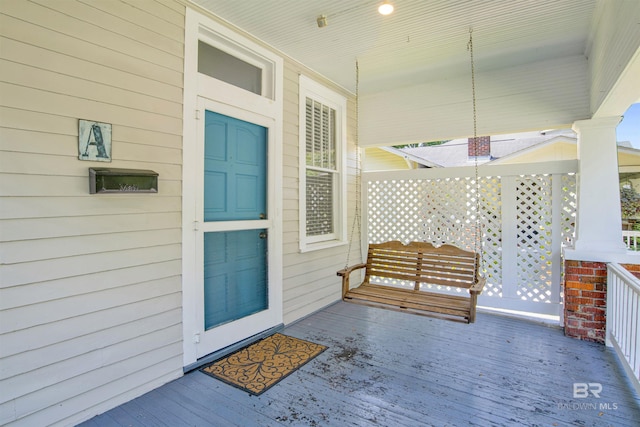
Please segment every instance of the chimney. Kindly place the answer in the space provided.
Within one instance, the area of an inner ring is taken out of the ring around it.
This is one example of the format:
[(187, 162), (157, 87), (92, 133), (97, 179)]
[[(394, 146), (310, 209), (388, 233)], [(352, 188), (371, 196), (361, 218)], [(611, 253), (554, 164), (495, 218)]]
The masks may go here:
[(468, 138), (468, 158), (474, 158), (476, 157), (481, 158), (489, 158), (491, 151), (490, 140), (490, 136), (483, 136), (475, 138)]

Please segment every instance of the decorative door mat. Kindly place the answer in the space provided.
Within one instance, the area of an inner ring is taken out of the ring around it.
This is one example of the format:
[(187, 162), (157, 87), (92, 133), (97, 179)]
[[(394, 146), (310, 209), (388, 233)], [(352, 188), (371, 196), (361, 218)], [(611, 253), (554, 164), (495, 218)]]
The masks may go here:
[(322, 345), (277, 333), (235, 352), (200, 369), (204, 373), (250, 393), (254, 395), (259, 395), (323, 352), (327, 347)]

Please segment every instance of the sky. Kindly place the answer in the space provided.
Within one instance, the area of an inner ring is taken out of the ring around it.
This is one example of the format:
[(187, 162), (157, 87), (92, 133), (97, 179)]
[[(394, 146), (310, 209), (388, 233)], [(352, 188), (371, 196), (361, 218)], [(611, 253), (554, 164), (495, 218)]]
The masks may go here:
[(617, 141), (630, 141), (633, 147), (640, 150), (640, 102), (632, 105), (625, 113), (624, 118), (617, 128)]

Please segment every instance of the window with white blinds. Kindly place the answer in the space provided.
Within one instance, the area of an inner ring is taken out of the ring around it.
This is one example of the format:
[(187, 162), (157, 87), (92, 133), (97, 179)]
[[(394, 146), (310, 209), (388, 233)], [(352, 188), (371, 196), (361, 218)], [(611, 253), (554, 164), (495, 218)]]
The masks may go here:
[(303, 251), (342, 243), (345, 239), (344, 233), (345, 211), (344, 160), (345, 156), (344, 148), (346, 129), (346, 101), (343, 97), (302, 76), (300, 77), (301, 135), (301, 230), (300, 235), (301, 247)]
[(306, 98), (306, 181), (306, 236), (320, 236), (334, 234), (334, 196), (336, 192), (334, 188), (335, 176), (338, 172), (336, 168), (335, 110), (310, 98)]

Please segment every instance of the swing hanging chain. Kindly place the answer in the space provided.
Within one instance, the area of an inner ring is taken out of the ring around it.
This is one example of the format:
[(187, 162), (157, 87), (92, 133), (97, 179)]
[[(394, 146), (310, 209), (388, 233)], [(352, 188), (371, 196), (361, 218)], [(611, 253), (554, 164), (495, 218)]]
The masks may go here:
[[(475, 200), (476, 225), (474, 233), (474, 249), (475, 253), (480, 255), (474, 262), (474, 268), (477, 272), (481, 269), (484, 263), (484, 256), (481, 243), (482, 235), (482, 228), (480, 212), (480, 183), (478, 161), (477, 109), (476, 104), (475, 68), (473, 45), (473, 30), (470, 26), (469, 31), (469, 39), (467, 48), (470, 53), (471, 79), (472, 93), (473, 119), (474, 162), (476, 191)], [(475, 264), (479, 261), (479, 265)]]
[(353, 244), (354, 236), (356, 229), (361, 231), (361, 216), (360, 212), (361, 196), (361, 174), (360, 161), (359, 138), (359, 65), (356, 59), (356, 78), (355, 101), (355, 120), (356, 124), (355, 133), (355, 161), (356, 163), (355, 168), (356, 204), (354, 214), (354, 219), (352, 225), (349, 241), (345, 269), (349, 267), (349, 262)]
[[(482, 234), (481, 229), (480, 204), (480, 185), (477, 150), (477, 114), (476, 99), (475, 76), (475, 68), (473, 46), (473, 29), (469, 28), (469, 41), (467, 47), (470, 53), (473, 115), (473, 125), (474, 145), (476, 197), (476, 222), (474, 243), (475, 253), (481, 256), (475, 258), (474, 264), (474, 268), (477, 272), (484, 265), (483, 256), (483, 252), (481, 248), (481, 238)], [(355, 229), (361, 230), (361, 217), (360, 213), (361, 195), (361, 174), (360, 161), (359, 138), (359, 64), (356, 60), (356, 78), (355, 111), (356, 126), (355, 133), (356, 191), (356, 204), (349, 242), (345, 267), (348, 267), (353, 244)], [(479, 261), (479, 265), (475, 264)]]
[[(469, 39), (468, 43), (467, 48), (470, 53), (471, 78), (472, 90), (473, 121), (473, 129), (474, 141), (477, 137), (477, 118), (476, 99), (475, 76), (474, 52), (473, 49), (473, 30), (471, 27), (469, 30)], [(475, 145), (475, 156), (477, 159), (477, 145)]]

